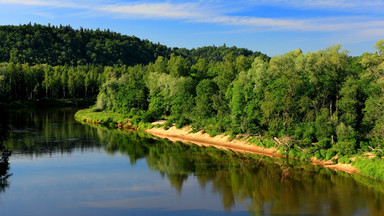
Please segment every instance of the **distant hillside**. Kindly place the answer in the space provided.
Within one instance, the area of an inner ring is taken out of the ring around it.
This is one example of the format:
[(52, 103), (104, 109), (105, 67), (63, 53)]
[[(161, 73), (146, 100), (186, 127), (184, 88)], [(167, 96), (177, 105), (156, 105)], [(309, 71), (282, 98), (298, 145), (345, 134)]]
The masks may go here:
[(11, 26), (0, 26), (0, 61), (5, 62), (7, 61), (25, 63), (38, 64), (46, 63), (50, 65), (62, 65), (67, 64), (72, 65), (95, 64), (111, 65), (116, 64), (134, 65), (137, 64), (146, 64), (154, 60), (159, 56), (168, 56), (171, 50), (163, 45), (157, 44), (131, 36), (122, 35), (108, 30), (92, 30), (80, 28), (78, 31), (69, 26), (44, 26), (36, 24), (35, 25), (27, 24), (29, 25)]
[(208, 61), (221, 61), (224, 56), (231, 52), (236, 56), (240, 55), (249, 56), (257, 56), (262, 55), (268, 58), (266, 55), (243, 48), (230, 47), (222, 46), (218, 47), (212, 46), (188, 50), (189, 49), (169, 48), (167, 46), (140, 39), (134, 36), (123, 35), (109, 30), (74, 29), (70, 26), (45, 26), (37, 24), (28, 24), (17, 26), (0, 26), (0, 62), (28, 63), (33, 64), (66, 65), (83, 65), (88, 64), (111, 65), (126, 65), (147, 64), (156, 60), (158, 56), (163, 56), (169, 58), (171, 53), (183, 56), (192, 64), (196, 62), (200, 57), (204, 58)]

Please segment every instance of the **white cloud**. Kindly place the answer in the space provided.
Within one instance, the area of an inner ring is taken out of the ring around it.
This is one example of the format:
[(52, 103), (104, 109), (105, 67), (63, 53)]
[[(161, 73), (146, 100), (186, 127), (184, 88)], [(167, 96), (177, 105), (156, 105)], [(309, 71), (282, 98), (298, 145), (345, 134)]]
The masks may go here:
[[(238, 12), (239, 8), (231, 7), (219, 1), (198, 1), (177, 3), (172, 1), (156, 2), (141, 2), (119, 3), (109, 4), (98, 1), (92, 3), (88, 0), (70, 1), (63, 2), (44, 0), (0, 0), (0, 3), (37, 6), (46, 7), (79, 9), (102, 16), (109, 16), (128, 19), (148, 19), (177, 20), (182, 22), (199, 23), (206, 23), (233, 26), (251, 29), (255, 31), (283, 31), (318, 32), (325, 32), (342, 33), (353, 35), (363, 35), (370, 38), (382, 35), (382, 29), (384, 29), (384, 20), (380, 19), (380, 16), (371, 16), (367, 12), (365, 16), (345, 16), (316, 18), (269, 18), (258, 16), (250, 16), (232, 15), (232, 12)], [(363, 8), (382, 8), (384, 4), (382, 1), (371, 1), (323, 0), (262, 0), (258, 1), (244, 0), (242, 3), (244, 9), (251, 4), (280, 5), (305, 8), (311, 7), (322, 8), (347, 8), (352, 9)]]
[(177, 19), (194, 19), (204, 14), (198, 10), (197, 5), (192, 3), (172, 4), (168, 2), (163, 3), (144, 3), (113, 5), (100, 6), (98, 9), (106, 12), (119, 14), (125, 17), (129, 17), (148, 18), (154, 18)]
[(44, 1), (34, 0), (0, 0), (0, 3), (11, 4), (23, 5), (32, 6), (45, 6), (54, 7), (61, 8), (59, 7), (72, 8), (86, 8), (86, 6), (73, 3), (69, 2), (50, 1), (48, 0)]
[(55, 15), (51, 13), (41, 12), (37, 12), (33, 14), (35, 14), (35, 15), (49, 19), (54, 19), (57, 17)]
[(246, 0), (249, 4), (258, 5), (271, 5), (288, 7), (292, 8), (311, 9), (320, 9), (343, 10), (354, 10), (363, 11), (361, 10), (368, 11), (366, 10), (373, 11), (381, 12), (384, 6), (384, 2), (381, 0), (368, 0), (370, 1), (364, 0)]

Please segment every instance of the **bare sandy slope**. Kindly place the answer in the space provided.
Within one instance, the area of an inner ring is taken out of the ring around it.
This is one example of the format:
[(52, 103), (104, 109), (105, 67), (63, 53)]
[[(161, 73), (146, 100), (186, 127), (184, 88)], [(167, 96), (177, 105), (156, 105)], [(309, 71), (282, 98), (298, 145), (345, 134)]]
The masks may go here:
[(275, 148), (268, 148), (268, 149), (256, 146), (252, 144), (242, 140), (235, 139), (231, 141), (228, 141), (229, 136), (220, 135), (213, 137), (209, 136), (209, 134), (200, 132), (194, 133), (189, 133), (190, 129), (187, 127), (180, 129), (178, 129), (174, 126), (166, 130), (163, 128), (153, 128), (145, 131), (151, 134), (162, 138), (166, 138), (174, 142), (178, 141), (194, 143), (201, 146), (213, 146), (217, 148), (226, 150), (230, 149), (236, 152), (240, 152), (258, 154), (264, 155), (272, 157), (277, 157), (281, 156)]
[[(220, 135), (213, 137), (209, 136), (209, 134), (200, 132), (194, 133), (190, 133), (191, 129), (187, 127), (180, 129), (178, 129), (174, 126), (166, 130), (163, 128), (152, 128), (145, 131), (151, 134), (162, 138), (166, 138), (174, 142), (178, 141), (185, 142), (189, 142), (194, 143), (200, 146), (212, 146), (221, 149), (227, 150), (231, 150), (237, 152), (256, 154), (264, 155), (272, 157), (283, 157), (278, 152), (276, 148), (262, 148), (250, 143), (245, 140), (241, 140), (235, 139), (228, 141), (229, 137), (224, 135)], [(323, 161), (312, 158), (312, 163), (318, 165), (323, 165), (324, 167), (342, 171), (350, 173), (358, 173), (357, 169), (353, 166), (349, 164), (334, 164), (330, 161)]]

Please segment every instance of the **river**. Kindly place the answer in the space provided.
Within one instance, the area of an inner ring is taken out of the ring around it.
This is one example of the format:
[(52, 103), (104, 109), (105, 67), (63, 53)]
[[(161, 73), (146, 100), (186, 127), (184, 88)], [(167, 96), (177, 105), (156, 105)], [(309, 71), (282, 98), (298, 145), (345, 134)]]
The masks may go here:
[(213, 148), (199, 147), (193, 144), (173, 143), (142, 132), (116, 130), (81, 124), (75, 121), (73, 117), (76, 110), (72, 108), (17, 110), (7, 114), (6, 122), (8, 126), (5, 135), (4, 145), (11, 150), (9, 176), (2, 182), (0, 193), (0, 215), (37, 215), (41, 216), (50, 215), (60, 216), (81, 215), (247, 215), (384, 215), (384, 184), (356, 175), (352, 175), (281, 158), (273, 158), (255, 155), (248, 156), (229, 151), (224, 151)]

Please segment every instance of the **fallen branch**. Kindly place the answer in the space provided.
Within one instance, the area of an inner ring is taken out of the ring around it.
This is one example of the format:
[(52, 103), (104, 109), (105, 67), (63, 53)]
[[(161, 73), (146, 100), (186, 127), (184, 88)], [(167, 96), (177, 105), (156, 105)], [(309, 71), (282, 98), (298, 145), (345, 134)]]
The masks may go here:
[(274, 139), (279, 145), (284, 146), (286, 145), (280, 141), (277, 137), (274, 137)]
[(368, 145), (368, 149), (369, 148), (373, 151), (377, 151), (384, 152), (379, 148), (375, 149)]
[(297, 145), (294, 146), (296, 147), (302, 151), (304, 152), (304, 149)]
[(319, 147), (317, 148), (310, 153), (315, 153), (317, 151), (321, 149), (321, 147)]

